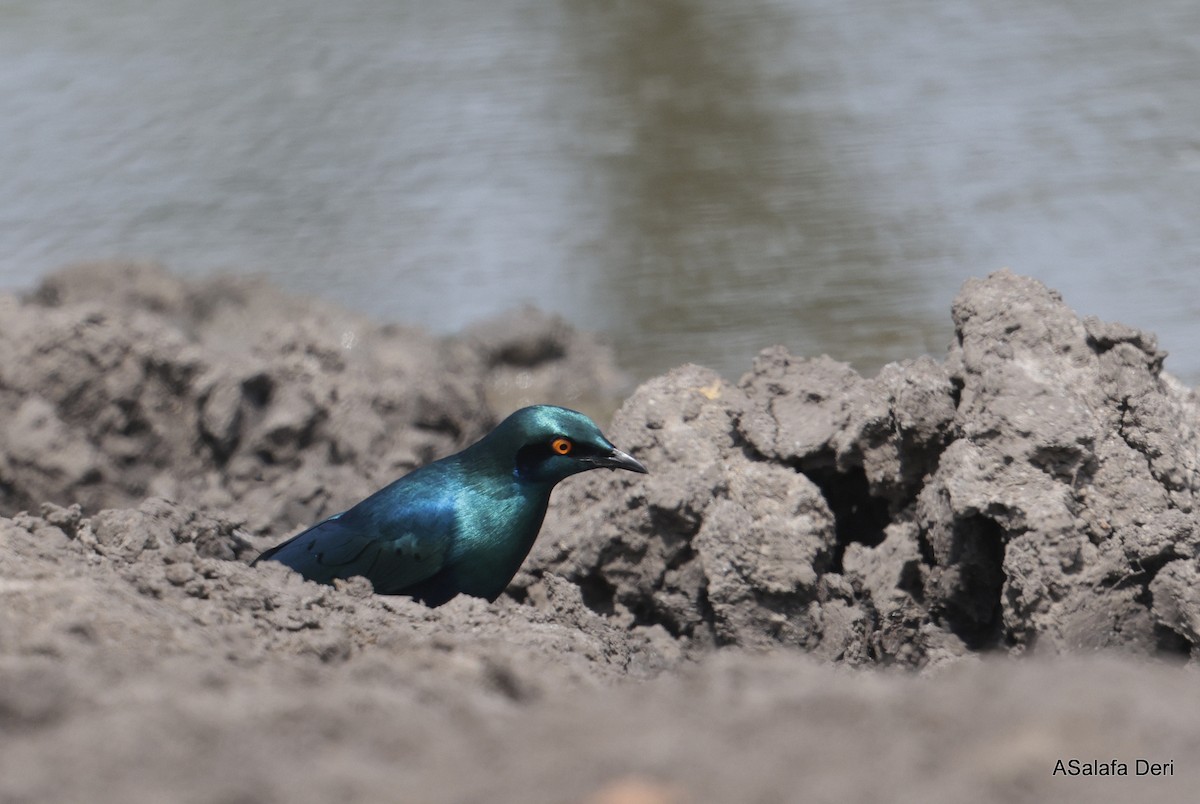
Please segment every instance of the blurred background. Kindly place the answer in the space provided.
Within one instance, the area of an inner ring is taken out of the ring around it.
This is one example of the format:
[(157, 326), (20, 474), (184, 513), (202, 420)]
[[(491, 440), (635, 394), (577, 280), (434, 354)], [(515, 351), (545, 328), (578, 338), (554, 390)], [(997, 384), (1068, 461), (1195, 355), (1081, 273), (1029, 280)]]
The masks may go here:
[(207, 0), (0, 0), (0, 289), (24, 289), (63, 263), (111, 257), (153, 258), (182, 274), (262, 273), (294, 291), (322, 296), (374, 316), (449, 331), (528, 301), (611, 337), (623, 365), (641, 379), (693, 360), (737, 378), (759, 348), (781, 341), (799, 355), (831, 354), (870, 374), (886, 361), (943, 352), (951, 337), (949, 305), (963, 279), (1007, 266), (1057, 287), (1076, 310), (1157, 331), (1172, 373), (1200, 382), (1200, 4), (1192, 0), (1014, 0), (1001, 4), (976, 0), (490, 0), (341, 0)]

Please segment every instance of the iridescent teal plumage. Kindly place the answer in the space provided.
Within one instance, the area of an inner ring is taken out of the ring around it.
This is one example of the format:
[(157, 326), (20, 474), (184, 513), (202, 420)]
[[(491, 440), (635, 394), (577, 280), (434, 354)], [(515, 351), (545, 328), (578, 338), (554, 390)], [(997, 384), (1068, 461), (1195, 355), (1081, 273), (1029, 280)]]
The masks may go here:
[(461, 593), (495, 600), (508, 584), (531, 549), (542, 523), (554, 485), (568, 476), (599, 467), (647, 472), (637, 460), (615, 448), (588, 417), (575, 411), (553, 406), (532, 406), (513, 413), (486, 436), (463, 451), (416, 470), (341, 513), (319, 523), (260, 555), (255, 561), (275, 560), (322, 584), (358, 575), (367, 577), (379, 594), (407, 594), (435, 607)]

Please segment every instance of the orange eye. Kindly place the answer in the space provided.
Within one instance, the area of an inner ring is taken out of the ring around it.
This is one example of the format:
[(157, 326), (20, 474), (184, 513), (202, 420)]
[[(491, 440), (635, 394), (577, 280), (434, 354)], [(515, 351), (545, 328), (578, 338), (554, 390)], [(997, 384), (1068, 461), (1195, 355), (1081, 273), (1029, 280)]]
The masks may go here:
[(551, 447), (554, 452), (560, 455), (567, 455), (572, 451), (573, 445), (571, 441), (562, 437), (554, 439), (551, 443)]

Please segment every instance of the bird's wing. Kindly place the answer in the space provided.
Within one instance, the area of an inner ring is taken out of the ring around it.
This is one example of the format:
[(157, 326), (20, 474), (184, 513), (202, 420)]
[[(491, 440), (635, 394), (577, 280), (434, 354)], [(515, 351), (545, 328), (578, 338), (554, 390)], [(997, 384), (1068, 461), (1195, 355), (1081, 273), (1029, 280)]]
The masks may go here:
[(431, 579), (445, 568), (447, 555), (456, 535), (457, 525), (453, 507), (448, 501), (419, 501), (384, 514), (359, 506), (323, 521), (263, 554), (255, 561), (274, 560), (287, 565), (309, 579), (323, 583), (359, 575), (371, 581), (376, 591), (385, 594), (405, 593), (411, 587)]

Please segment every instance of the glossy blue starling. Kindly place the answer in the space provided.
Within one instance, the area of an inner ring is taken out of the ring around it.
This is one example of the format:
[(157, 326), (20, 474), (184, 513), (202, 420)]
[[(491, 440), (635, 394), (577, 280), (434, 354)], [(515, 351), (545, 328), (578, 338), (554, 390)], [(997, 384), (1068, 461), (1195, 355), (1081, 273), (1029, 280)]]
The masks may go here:
[(554, 485), (569, 476), (596, 468), (625, 469), (646, 474), (647, 469), (630, 455), (614, 447), (588, 417), (576, 411), (554, 406), (532, 406), (516, 411), (482, 439), (462, 451), (411, 472), (343, 512), (326, 519), (260, 555), (254, 563), (265, 560), (279, 561), (311, 580), (330, 584), (335, 578), (366, 577), (377, 593), (408, 595), (435, 607), (461, 593), (494, 600), (502, 593), (529, 552), (540, 529)]

